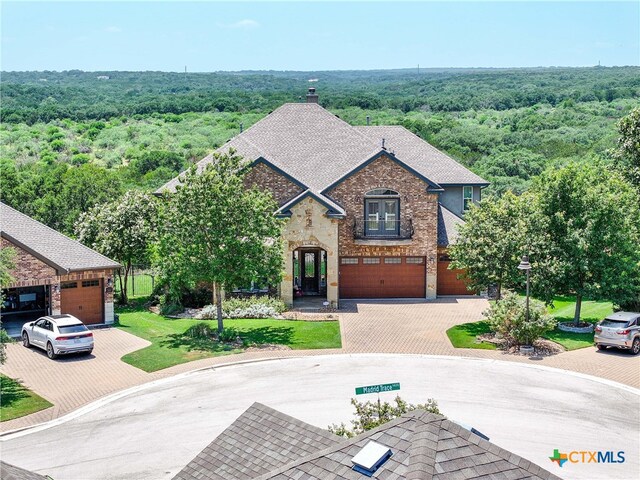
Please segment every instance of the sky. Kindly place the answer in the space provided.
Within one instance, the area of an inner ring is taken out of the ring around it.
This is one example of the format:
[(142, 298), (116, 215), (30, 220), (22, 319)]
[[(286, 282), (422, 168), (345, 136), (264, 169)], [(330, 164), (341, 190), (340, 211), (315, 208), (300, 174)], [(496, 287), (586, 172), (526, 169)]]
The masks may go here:
[(412, 1), (406, 2), (362, 1), (282, 2), (151, 1), (137, 2), (13, 2), (2, 0), (1, 5), (1, 35), (0, 66), (3, 71), (77, 69), (91, 71), (124, 70), (199, 71), (278, 70), (335, 70), (425, 67), (507, 67), (621, 65), (640, 65), (640, 1), (608, 2), (543, 1), (537, 2), (453, 2)]

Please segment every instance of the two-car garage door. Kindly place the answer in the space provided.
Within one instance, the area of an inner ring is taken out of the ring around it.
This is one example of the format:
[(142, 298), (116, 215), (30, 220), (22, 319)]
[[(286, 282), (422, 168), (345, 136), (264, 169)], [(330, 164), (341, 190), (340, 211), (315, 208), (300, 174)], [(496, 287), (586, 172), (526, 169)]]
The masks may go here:
[(424, 298), (426, 277), (424, 257), (397, 256), (393, 257), (340, 257), (339, 286), (340, 298)]
[(64, 282), (61, 285), (61, 313), (65, 313), (73, 315), (81, 320), (86, 324), (98, 324), (104, 322), (103, 314), (104, 310), (104, 306), (102, 292), (102, 279), (93, 279)]

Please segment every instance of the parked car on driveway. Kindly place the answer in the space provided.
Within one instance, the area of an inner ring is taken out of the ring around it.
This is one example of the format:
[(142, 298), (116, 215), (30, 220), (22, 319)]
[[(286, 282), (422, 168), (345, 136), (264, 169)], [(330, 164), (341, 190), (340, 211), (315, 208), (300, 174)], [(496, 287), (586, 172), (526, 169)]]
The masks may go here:
[(630, 350), (633, 355), (640, 353), (640, 313), (636, 312), (617, 312), (608, 316), (595, 327), (594, 343), (599, 350), (602, 350), (609, 346)]
[(92, 332), (77, 318), (68, 314), (61, 315), (53, 315), (42, 317), (35, 321), (25, 324), (22, 328), (22, 337), (23, 345), (28, 348), (35, 346), (44, 349), (50, 359), (54, 359), (59, 355), (80, 352), (91, 353), (94, 346), (94, 341)]

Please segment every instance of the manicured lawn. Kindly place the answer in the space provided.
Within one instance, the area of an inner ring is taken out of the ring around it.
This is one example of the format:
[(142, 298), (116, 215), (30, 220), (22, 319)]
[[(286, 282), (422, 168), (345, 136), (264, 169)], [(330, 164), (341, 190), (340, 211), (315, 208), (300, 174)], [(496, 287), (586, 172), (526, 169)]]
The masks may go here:
[[(456, 325), (446, 332), (452, 344), (456, 348), (495, 349), (495, 345), (488, 343), (479, 343), (475, 337), (490, 332), (488, 322), (484, 321)], [(543, 337), (562, 345), (566, 350), (572, 350), (593, 346), (593, 334), (580, 334), (561, 331), (557, 328)], [(614, 311), (611, 302), (582, 301), (581, 320), (592, 323), (596, 323)], [(554, 302), (554, 307), (549, 307), (548, 311), (560, 322), (572, 322), (575, 308), (575, 297), (555, 297)]]
[[(119, 328), (132, 334), (146, 339), (153, 343), (148, 347), (121, 357), (123, 361), (143, 370), (151, 372), (198, 359), (243, 352), (243, 348), (236, 348), (205, 338), (195, 338), (185, 335), (190, 326), (207, 321), (214, 329), (217, 325), (215, 320), (211, 321), (188, 319), (172, 319), (157, 315), (140, 308), (130, 308), (119, 311)], [(308, 349), (341, 348), (341, 341), (339, 323), (335, 321), (312, 322), (270, 319), (225, 319), (225, 328), (230, 327), (237, 329), (247, 344), (277, 344), (286, 345), (293, 349)]]
[(487, 321), (478, 321), (480, 322), (467, 323), (455, 326), (447, 330), (446, 333), (452, 344), (456, 348), (490, 349), (494, 350), (497, 348), (495, 344), (484, 342), (478, 342), (476, 337), (483, 334), (490, 333), (489, 325)]
[(10, 420), (34, 413), (52, 406), (52, 404), (23, 386), (17, 381), (0, 374), (0, 421), (4, 422)]
[[(561, 345), (568, 350), (573, 350), (588, 347), (593, 345), (593, 333), (580, 334), (576, 333), (564, 332), (557, 328), (551, 332), (547, 333), (544, 337)], [(597, 301), (583, 301), (581, 308), (581, 321), (592, 323), (596, 323), (613, 312), (613, 306), (611, 302)], [(554, 300), (554, 308), (548, 308), (549, 313), (555, 317), (558, 322), (572, 322), (575, 309), (575, 297), (556, 297)]]

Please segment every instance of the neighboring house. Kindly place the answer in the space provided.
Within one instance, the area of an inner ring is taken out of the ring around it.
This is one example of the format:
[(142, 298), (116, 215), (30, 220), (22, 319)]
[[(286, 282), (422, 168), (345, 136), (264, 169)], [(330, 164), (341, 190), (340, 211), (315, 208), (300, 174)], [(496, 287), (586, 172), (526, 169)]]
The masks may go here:
[(0, 479), (5, 480), (50, 480), (52, 477), (46, 477), (24, 469), (20, 468), (8, 463), (0, 461)]
[[(251, 407), (247, 410), (186, 466), (173, 480), (203, 480), (334, 479), (364, 480), (370, 476), (382, 479), (466, 480), (477, 479), (560, 479), (555, 475), (528, 461), (483, 439), (474, 433), (439, 415), (417, 410), (350, 439), (345, 439), (255, 402)], [(381, 462), (375, 472), (367, 472), (359, 455), (372, 441), (379, 445)], [(356, 462), (361, 464), (360, 472), (353, 469)]]
[[(456, 278), (456, 272), (448, 271), (447, 247), (456, 237), (456, 229), (470, 203), (480, 201), (481, 191), (488, 183), (402, 126), (351, 126), (317, 104), (316, 92), (312, 87), (305, 103), (285, 104), (218, 149), (220, 154), (234, 148), (249, 164), (244, 183), (270, 190), (279, 206), (276, 214), (288, 219), (284, 232), (285, 245), (284, 276), (279, 291), (284, 301), (291, 305), (298, 290), (307, 295), (325, 296), (335, 306), (341, 298), (413, 297), (428, 298), (444, 295), (468, 293), (463, 282)], [(180, 180), (180, 175), (159, 189), (158, 193), (174, 191)], [(214, 160), (213, 154), (198, 162), (199, 170)]]
[(3, 285), (4, 301), (1, 312), (5, 327), (12, 321), (21, 324), (44, 315), (66, 313), (74, 315), (87, 324), (114, 323), (113, 270), (120, 268), (120, 264), (0, 202), (0, 228), (2, 248), (11, 247), (16, 251), (15, 268), (11, 273), (14, 281), (8, 285)]

